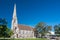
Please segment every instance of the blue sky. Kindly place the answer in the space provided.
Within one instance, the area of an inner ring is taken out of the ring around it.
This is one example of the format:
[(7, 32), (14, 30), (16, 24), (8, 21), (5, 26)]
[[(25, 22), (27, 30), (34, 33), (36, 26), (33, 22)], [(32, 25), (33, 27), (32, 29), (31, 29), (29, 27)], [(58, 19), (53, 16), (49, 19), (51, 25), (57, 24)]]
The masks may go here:
[(45, 22), (49, 25), (55, 26), (53, 25), (58, 24), (60, 23), (60, 0), (0, 0), (0, 18), (6, 18), (6, 19), (8, 23), (8, 26), (10, 29), (11, 25), (12, 17), (13, 13), (14, 3), (16, 3), (17, 8), (17, 12), (18, 22), (19, 24), (23, 24), (33, 26), (35, 26), (37, 23), (43, 21), (41, 22)]

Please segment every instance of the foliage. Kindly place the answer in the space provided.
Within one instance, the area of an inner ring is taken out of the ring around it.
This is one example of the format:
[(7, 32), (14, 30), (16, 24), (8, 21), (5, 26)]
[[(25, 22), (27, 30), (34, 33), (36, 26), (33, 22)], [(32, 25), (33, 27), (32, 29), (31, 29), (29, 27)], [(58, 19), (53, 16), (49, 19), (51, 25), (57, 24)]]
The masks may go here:
[(6, 20), (1, 18), (0, 21), (0, 37), (10, 37), (13, 33), (7, 26), (7, 21)]
[(7, 23), (5, 19), (0, 19), (0, 37), (5, 37), (7, 35), (6, 31), (7, 27)]
[(7, 29), (7, 32), (10, 38), (13, 34), (13, 31), (9, 29)]
[(54, 27), (55, 34), (60, 34), (60, 24), (56, 25)]
[(50, 31), (52, 27), (45, 24), (44, 22), (41, 22), (37, 24), (36, 27), (37, 31), (43, 36)]

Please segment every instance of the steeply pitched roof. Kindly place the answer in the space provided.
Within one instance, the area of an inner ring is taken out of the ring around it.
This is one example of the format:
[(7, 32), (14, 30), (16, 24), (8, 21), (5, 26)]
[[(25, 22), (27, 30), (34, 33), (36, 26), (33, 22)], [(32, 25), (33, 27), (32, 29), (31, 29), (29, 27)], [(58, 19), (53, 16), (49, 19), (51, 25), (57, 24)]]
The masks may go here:
[(29, 26), (23, 25), (18, 25), (19, 30), (33, 30), (33, 28)]

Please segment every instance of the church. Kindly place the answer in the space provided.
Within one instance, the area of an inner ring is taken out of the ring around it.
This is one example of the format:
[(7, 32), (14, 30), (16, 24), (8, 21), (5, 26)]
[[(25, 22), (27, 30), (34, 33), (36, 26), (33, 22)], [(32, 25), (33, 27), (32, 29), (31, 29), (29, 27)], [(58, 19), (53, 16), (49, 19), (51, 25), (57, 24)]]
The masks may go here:
[(10, 37), (15, 38), (35, 38), (34, 33), (34, 28), (30, 27), (30, 26), (18, 24), (17, 16), (16, 11), (16, 3), (14, 6), (13, 16), (11, 25), (11, 29), (13, 32), (14, 34)]

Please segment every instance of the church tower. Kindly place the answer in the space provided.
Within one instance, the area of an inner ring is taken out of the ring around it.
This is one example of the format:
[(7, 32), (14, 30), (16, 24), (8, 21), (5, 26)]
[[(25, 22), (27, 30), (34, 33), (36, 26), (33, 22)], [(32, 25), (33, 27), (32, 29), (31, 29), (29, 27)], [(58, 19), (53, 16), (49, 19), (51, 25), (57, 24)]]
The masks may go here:
[(14, 6), (13, 16), (12, 20), (11, 29), (13, 32), (15, 37), (13, 38), (18, 38), (16, 36), (18, 33), (18, 24), (16, 12), (16, 3)]

